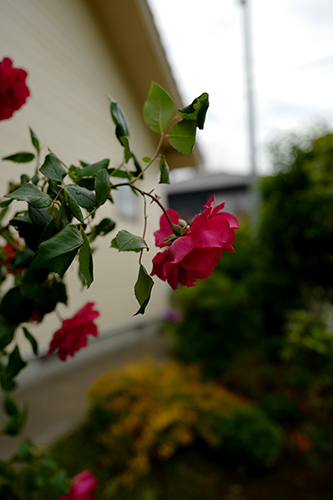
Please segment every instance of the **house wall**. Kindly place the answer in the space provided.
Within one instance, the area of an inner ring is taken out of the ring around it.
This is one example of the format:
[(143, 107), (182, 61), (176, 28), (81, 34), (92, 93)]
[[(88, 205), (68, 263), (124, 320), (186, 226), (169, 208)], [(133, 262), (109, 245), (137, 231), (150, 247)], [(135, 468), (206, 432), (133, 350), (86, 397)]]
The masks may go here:
[[(47, 146), (67, 165), (83, 160), (92, 162), (111, 157), (111, 166), (117, 166), (122, 158), (122, 150), (114, 136), (114, 125), (110, 117), (109, 106), (105, 94), (109, 93), (121, 104), (129, 121), (131, 133), (131, 146), (139, 158), (152, 155), (156, 147), (143, 122), (141, 112), (117, 63), (116, 55), (112, 52), (89, 4), (81, 0), (0, 0), (0, 59), (7, 56), (13, 59), (15, 66), (25, 68), (29, 74), (27, 82), (32, 94), (26, 105), (9, 120), (0, 122), (0, 157), (24, 150), (31, 151), (28, 126), (34, 130), (43, 145)], [(167, 286), (156, 281), (151, 302), (144, 317), (131, 318), (138, 308), (133, 289), (138, 271), (138, 254), (118, 254), (116, 250), (109, 248), (116, 231), (99, 240), (94, 253), (95, 280), (90, 289), (82, 292), (77, 275), (77, 264), (73, 265), (68, 274), (68, 280), (70, 299), (68, 308), (58, 307), (62, 316), (67, 318), (88, 301), (94, 301), (101, 313), (99, 322), (102, 333), (125, 324), (130, 326), (146, 320), (160, 317), (166, 305)], [(96, 219), (107, 217), (116, 218), (117, 230), (126, 229), (137, 234), (142, 234), (143, 224), (143, 211), (142, 200), (137, 199), (136, 217), (132, 220), (119, 216), (115, 207), (108, 203), (103, 206)], [(33, 173), (34, 166), (1, 162), (0, 183), (1, 194), (5, 194), (8, 182), (11, 178), (18, 180), (21, 172)], [(149, 217), (147, 241), (151, 250), (144, 257), (143, 264), (151, 271), (151, 260), (155, 253), (152, 234), (157, 227), (160, 214), (158, 207), (148, 204)], [(35, 329), (42, 344), (47, 346), (51, 333), (61, 325), (53, 315)], [(142, 186), (149, 190), (156, 186), (157, 169), (147, 174)], [(163, 195), (160, 188), (156, 192)]]

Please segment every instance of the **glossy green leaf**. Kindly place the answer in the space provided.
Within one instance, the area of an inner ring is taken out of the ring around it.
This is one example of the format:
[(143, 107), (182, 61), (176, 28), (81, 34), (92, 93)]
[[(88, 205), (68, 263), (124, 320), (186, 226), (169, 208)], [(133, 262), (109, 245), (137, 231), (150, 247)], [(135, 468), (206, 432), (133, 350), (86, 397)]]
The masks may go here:
[(120, 137), (129, 136), (129, 129), (127, 120), (125, 115), (120, 105), (109, 95), (107, 95), (107, 97), (111, 104), (110, 107), (111, 115), (114, 122), (116, 126), (116, 136), (120, 141)]
[(159, 161), (160, 174), (159, 183), (162, 184), (170, 184), (169, 173), (169, 168), (164, 155), (160, 155), (160, 163)]
[(87, 237), (82, 227), (81, 226), (80, 230), (83, 241), (83, 243), (79, 251), (79, 264), (80, 270), (84, 277), (86, 281), (88, 289), (93, 281), (93, 263), (92, 254), (89, 242)]
[(209, 107), (209, 97), (208, 93), (203, 93), (197, 98), (188, 106), (183, 108), (178, 111), (180, 116), (184, 119), (195, 120), (198, 128), (203, 130), (207, 111)]
[(183, 154), (190, 155), (192, 151), (195, 142), (196, 132), (196, 122), (191, 120), (183, 120), (175, 125), (171, 130), (169, 134), (169, 141), (172, 147), (173, 147), (178, 151)]
[(30, 218), (33, 223), (37, 225), (42, 227), (46, 227), (50, 222), (52, 218), (51, 215), (50, 211), (46, 208), (35, 208), (30, 205), (29, 205), (28, 209), (28, 213)]
[(119, 251), (130, 251), (139, 252), (143, 249), (149, 249), (145, 241), (142, 237), (138, 236), (132, 234), (126, 230), (120, 230), (111, 243), (111, 247), (119, 250)]
[(52, 154), (47, 155), (43, 164), (41, 168), (40, 167), (40, 172), (47, 178), (57, 182), (62, 182), (67, 173), (66, 169), (63, 166), (58, 158)]
[(31, 141), (38, 154), (39, 154), (40, 150), (40, 143), (38, 138), (32, 129), (29, 127)]
[(86, 209), (90, 212), (91, 212), (97, 207), (97, 203), (96, 198), (94, 193), (83, 187), (79, 186), (68, 186), (67, 191), (71, 193), (73, 197), (74, 197), (80, 206)]
[(23, 326), (23, 331), (24, 335), (29, 342), (32, 348), (33, 352), (37, 357), (38, 355), (38, 344), (37, 342), (31, 333), (24, 327)]
[(172, 99), (170, 96), (161, 86), (154, 82), (152, 82), (147, 99), (143, 107), (143, 117), (147, 125), (155, 132), (159, 134), (164, 132), (172, 117), (174, 110), (174, 104)]
[(151, 162), (151, 158), (147, 156), (144, 156), (142, 159), (143, 162), (147, 163)]
[(64, 188), (65, 196), (69, 204), (71, 211), (72, 212), (74, 217), (82, 223), (84, 222), (84, 218), (81, 210), (79, 205), (74, 197), (71, 193), (71, 192)]
[(140, 314), (144, 314), (146, 308), (149, 302), (152, 288), (154, 284), (153, 280), (148, 273), (143, 265), (140, 265), (140, 268), (138, 278), (134, 288), (136, 297), (140, 305), (139, 310), (134, 315)]
[(104, 159), (100, 161), (80, 169), (76, 168), (76, 174), (79, 179), (86, 177), (95, 177), (98, 172), (102, 169), (107, 169), (109, 165), (110, 161), (109, 159)]
[(36, 208), (45, 208), (51, 205), (52, 201), (51, 197), (47, 194), (41, 191), (38, 187), (33, 184), (25, 184), (19, 188), (7, 195), (4, 196), (10, 198), (20, 201), (26, 201), (32, 206)]
[(27, 152), (21, 152), (5, 157), (3, 157), (2, 160), (10, 161), (18, 163), (27, 163), (32, 161), (35, 157), (35, 155), (31, 153)]
[(107, 200), (110, 193), (111, 184), (110, 182), (110, 178), (108, 173), (107, 170), (103, 169), (97, 173), (95, 180), (95, 185), (96, 201), (98, 205), (99, 206), (103, 205)]
[(61, 231), (49, 239), (41, 243), (36, 256), (32, 263), (32, 267), (38, 267), (47, 269), (51, 271), (55, 271), (61, 275), (65, 272), (74, 258), (79, 248), (83, 244), (83, 240), (82, 236), (76, 227), (72, 225), (66, 225)]

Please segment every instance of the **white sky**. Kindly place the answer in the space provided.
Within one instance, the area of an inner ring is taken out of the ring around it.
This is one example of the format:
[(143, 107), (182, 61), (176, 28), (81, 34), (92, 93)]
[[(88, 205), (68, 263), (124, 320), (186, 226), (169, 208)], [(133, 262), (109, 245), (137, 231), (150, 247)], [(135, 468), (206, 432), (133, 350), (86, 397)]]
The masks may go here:
[[(210, 93), (210, 105), (204, 130), (199, 132), (198, 143), (208, 168), (245, 173), (249, 172), (246, 95), (243, 41), (243, 12), (238, 0), (148, 0), (181, 95), (186, 105), (203, 92)], [(333, 126), (333, 0), (250, 0), (251, 19), (254, 93), (256, 113), (257, 162), (259, 172), (267, 171), (268, 159), (265, 153), (265, 145), (284, 131), (305, 132), (317, 123), (325, 122)]]

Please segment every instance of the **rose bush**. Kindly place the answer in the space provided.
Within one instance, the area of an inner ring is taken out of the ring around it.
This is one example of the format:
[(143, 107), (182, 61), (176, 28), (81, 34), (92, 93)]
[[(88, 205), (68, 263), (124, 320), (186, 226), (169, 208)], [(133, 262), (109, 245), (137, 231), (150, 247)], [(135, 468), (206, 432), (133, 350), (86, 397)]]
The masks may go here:
[(50, 346), (48, 351), (48, 355), (57, 350), (57, 353), (60, 360), (65, 361), (68, 355), (70, 356), (74, 356), (75, 352), (87, 345), (87, 339), (88, 335), (92, 335), (96, 337), (98, 334), (97, 326), (93, 322), (99, 315), (99, 311), (93, 310), (94, 302), (89, 302), (71, 318), (64, 320), (60, 329), (55, 332), (51, 341)]
[(150, 276), (157, 275), (162, 281), (167, 281), (173, 290), (177, 289), (178, 283), (190, 287), (195, 285), (197, 279), (204, 279), (211, 275), (222, 256), (222, 251), (234, 252), (233, 244), (235, 236), (235, 229), (239, 228), (237, 219), (232, 215), (221, 211), (224, 207), (224, 203), (214, 207), (215, 197), (213, 196), (204, 207), (204, 211), (195, 217), (189, 225), (184, 225), (177, 212), (168, 208), (167, 213), (173, 225), (182, 224), (183, 228), (179, 227), (180, 233), (179, 238), (174, 233), (172, 227), (165, 214), (160, 217), (160, 229), (154, 233), (156, 247), (168, 247), (164, 252), (160, 252), (153, 258), (153, 269)]
[(13, 62), (10, 58), (6, 57), (0, 62), (0, 120), (4, 120), (12, 117), (13, 113), (19, 109), (25, 104), (26, 100), (30, 95), (30, 91), (25, 82), (28, 73), (24, 70), (19, 68), (15, 68), (12, 66)]
[(89, 470), (85, 470), (80, 473), (75, 477), (69, 493), (60, 497), (58, 500), (93, 500), (94, 496), (94, 492), (97, 488), (97, 481), (93, 473)]

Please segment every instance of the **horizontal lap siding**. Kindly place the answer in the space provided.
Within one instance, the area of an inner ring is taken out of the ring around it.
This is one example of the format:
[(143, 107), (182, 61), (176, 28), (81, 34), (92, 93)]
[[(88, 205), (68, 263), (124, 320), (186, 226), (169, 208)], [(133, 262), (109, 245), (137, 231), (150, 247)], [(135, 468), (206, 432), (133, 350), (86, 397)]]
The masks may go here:
[[(119, 69), (116, 58), (102, 33), (93, 13), (83, 0), (0, 0), (0, 59), (7, 56), (12, 58), (15, 66), (24, 68), (30, 73), (27, 81), (32, 95), (25, 106), (9, 120), (0, 122), (0, 157), (22, 150), (31, 150), (28, 125), (34, 130), (43, 144), (47, 146), (68, 165), (75, 163), (80, 159), (94, 162), (106, 157), (111, 158), (111, 166), (117, 166), (122, 158), (122, 149), (114, 137), (114, 126), (110, 117), (109, 106), (105, 94), (110, 93), (122, 106), (128, 118), (132, 131), (131, 146), (138, 156), (152, 155), (155, 148), (142, 121), (141, 112), (129, 91), (129, 87)], [(77, 265), (69, 272), (68, 281), (72, 294), (69, 308), (60, 308), (63, 316), (67, 317), (89, 300), (94, 300), (101, 311), (100, 325), (105, 329), (117, 327), (125, 323), (137, 322), (139, 318), (131, 318), (137, 307), (133, 292), (133, 288), (138, 271), (138, 255), (118, 255), (116, 250), (110, 248), (112, 234), (96, 242), (95, 269), (96, 281), (88, 291), (81, 293), (77, 275)], [(135, 223), (119, 219), (114, 207), (107, 202), (97, 219), (107, 216), (118, 220), (117, 230), (123, 229), (142, 234), (143, 220), (140, 200), (140, 212)], [(9, 180), (18, 179), (22, 172), (33, 173), (34, 167), (6, 163), (1, 164), (0, 174), (1, 194), (4, 194)], [(159, 282), (146, 318), (161, 315), (165, 305), (165, 287)], [(37, 328), (46, 346), (51, 331), (59, 327), (59, 322), (52, 317)], [(150, 209), (149, 228), (151, 234), (157, 227), (160, 214), (156, 206)], [(151, 260), (155, 253), (152, 237), (147, 237), (151, 251), (145, 257), (144, 263), (150, 272)], [(150, 190), (155, 184), (157, 171), (147, 175), (146, 185)]]

